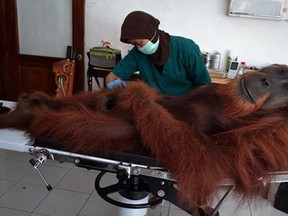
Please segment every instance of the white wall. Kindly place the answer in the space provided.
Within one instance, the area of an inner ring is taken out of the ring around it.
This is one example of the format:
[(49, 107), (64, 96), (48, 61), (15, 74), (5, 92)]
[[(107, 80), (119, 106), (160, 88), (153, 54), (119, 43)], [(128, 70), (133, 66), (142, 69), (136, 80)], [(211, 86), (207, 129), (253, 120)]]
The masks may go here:
[(257, 19), (231, 17), (227, 16), (228, 0), (132, 0), (86, 0), (86, 30), (85, 34), (86, 52), (92, 47), (101, 45), (101, 40), (107, 40), (113, 43), (113, 47), (121, 49), (123, 55), (127, 54), (127, 50), (132, 46), (120, 43), (120, 30), (123, 20), (129, 12), (136, 10), (141, 10), (149, 13), (159, 19), (161, 23), (159, 28), (173, 35), (177, 35), (187, 37), (193, 39), (200, 47), (202, 51), (214, 52), (219, 51), (222, 55), (221, 68), (225, 67), (228, 50), (233, 50), (238, 57), (240, 61), (245, 61), (249, 65), (263, 66), (272, 63), (288, 64), (288, 21), (281, 21)]

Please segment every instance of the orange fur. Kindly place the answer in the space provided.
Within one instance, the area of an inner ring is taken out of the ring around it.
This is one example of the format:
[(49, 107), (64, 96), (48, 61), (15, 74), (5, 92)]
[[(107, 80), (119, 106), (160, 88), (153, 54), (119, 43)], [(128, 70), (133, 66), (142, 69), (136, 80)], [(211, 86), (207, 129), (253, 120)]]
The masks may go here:
[[(25, 130), (33, 137), (41, 137), (50, 139), (57, 142), (56, 148), (62, 150), (97, 156), (97, 151), (103, 149), (107, 152), (124, 151), (150, 155), (163, 164), (173, 175), (179, 185), (182, 200), (188, 199), (191, 204), (196, 203), (200, 200), (208, 201), (214, 193), (217, 186), (223, 178), (229, 177), (235, 180), (237, 190), (249, 198), (262, 192), (263, 186), (259, 178), (267, 175), (268, 172), (288, 169), (288, 145), (287, 124), (288, 110), (287, 106), (268, 110), (260, 109), (270, 95), (266, 94), (254, 104), (247, 102), (239, 93), (238, 78), (226, 85), (212, 85), (199, 88), (186, 96), (180, 97), (160, 96), (152, 89), (140, 82), (130, 85), (126, 89), (112, 90), (104, 90), (93, 93), (85, 93), (65, 99), (54, 99), (38, 94), (25, 101), (19, 101), (19, 107), (15, 111), (19, 116), (24, 115), (22, 106), (27, 108), (24, 113), (29, 114)], [(0, 128), (9, 125), (9, 118), (0, 117)], [(10, 124), (10, 127), (16, 127), (15, 122)], [(6, 116), (13, 116), (13, 111)]]

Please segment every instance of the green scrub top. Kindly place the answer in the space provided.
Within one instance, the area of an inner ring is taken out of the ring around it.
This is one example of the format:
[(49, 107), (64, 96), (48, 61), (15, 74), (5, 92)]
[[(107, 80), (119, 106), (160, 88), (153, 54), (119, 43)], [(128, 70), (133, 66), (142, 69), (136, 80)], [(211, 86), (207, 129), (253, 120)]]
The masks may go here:
[(155, 89), (161, 94), (179, 96), (187, 94), (190, 90), (199, 86), (211, 83), (211, 79), (205, 65), (198, 45), (191, 40), (186, 38), (175, 36), (170, 36), (170, 54), (168, 59), (163, 68), (162, 72), (159, 72), (149, 56), (144, 54), (134, 47), (116, 66), (113, 70), (113, 73), (121, 79), (126, 80), (130, 78), (135, 72), (139, 71), (142, 80)]

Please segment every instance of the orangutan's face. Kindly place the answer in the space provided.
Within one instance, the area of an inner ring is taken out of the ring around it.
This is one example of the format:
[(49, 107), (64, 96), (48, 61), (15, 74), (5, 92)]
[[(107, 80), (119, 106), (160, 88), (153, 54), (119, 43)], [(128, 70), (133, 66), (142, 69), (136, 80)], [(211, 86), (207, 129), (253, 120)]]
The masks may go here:
[(265, 102), (261, 108), (269, 109), (286, 106), (288, 103), (288, 66), (284, 65), (273, 65), (268, 67), (264, 68), (258, 72), (249, 72), (241, 77), (239, 82), (241, 95), (248, 101), (252, 103), (257, 103), (262, 97), (268, 96)]

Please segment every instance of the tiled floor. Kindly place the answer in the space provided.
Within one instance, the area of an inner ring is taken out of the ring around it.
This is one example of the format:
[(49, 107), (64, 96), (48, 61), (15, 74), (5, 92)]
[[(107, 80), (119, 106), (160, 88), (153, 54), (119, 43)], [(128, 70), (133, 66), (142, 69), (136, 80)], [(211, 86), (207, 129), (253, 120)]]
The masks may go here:
[[(0, 149), (0, 215), (3, 216), (116, 216), (120, 214), (121, 209), (106, 202), (99, 197), (95, 191), (94, 186), (94, 182), (95, 178), (98, 173), (97, 171), (79, 168), (69, 163), (61, 163), (54, 161), (49, 161), (41, 167), (41, 171), (52, 186), (53, 190), (49, 192), (48, 191), (37, 173), (28, 162), (31, 158), (30, 154), (9, 151)], [(249, 205), (246, 203), (239, 205), (239, 200), (233, 198), (233, 195), (228, 198), (220, 209), (221, 216), (277, 216), (285, 216), (288, 215), (273, 208), (271, 201), (263, 200)], [(188, 214), (169, 203), (165, 202), (162, 216), (187, 216)], [(113, 174), (108, 174), (102, 182), (106, 185), (117, 181)], [(149, 209), (148, 216), (156, 216), (160, 215), (160, 206), (153, 210)], [(134, 216), (139, 214), (131, 212), (127, 216)]]

